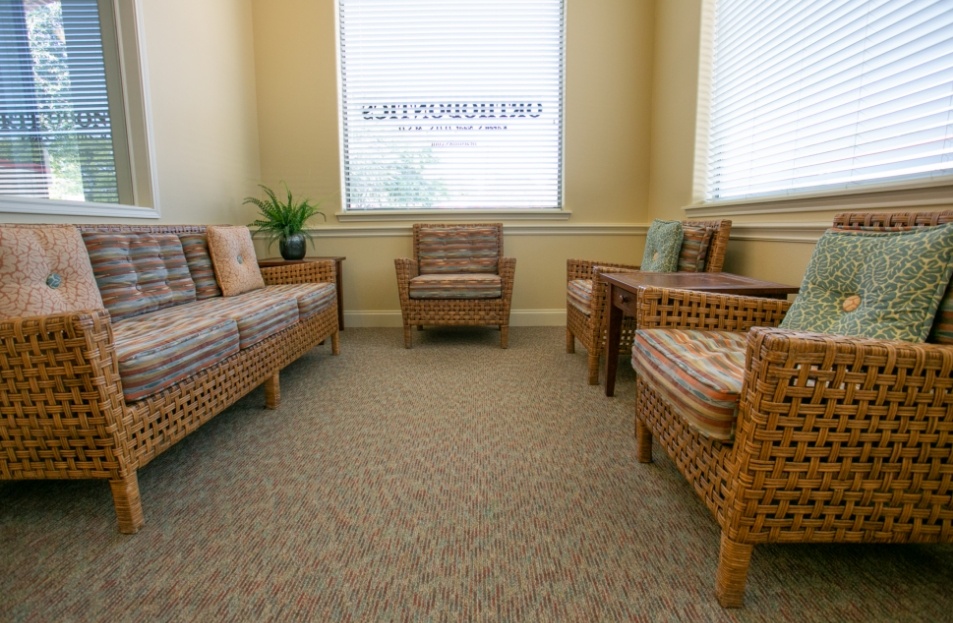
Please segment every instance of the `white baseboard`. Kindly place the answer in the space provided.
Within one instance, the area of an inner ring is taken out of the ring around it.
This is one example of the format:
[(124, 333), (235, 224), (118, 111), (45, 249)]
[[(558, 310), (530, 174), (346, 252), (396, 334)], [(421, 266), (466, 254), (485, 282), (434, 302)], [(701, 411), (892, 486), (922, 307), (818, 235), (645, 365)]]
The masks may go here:
[[(344, 316), (345, 327), (353, 327), (357, 328), (368, 327), (402, 327), (402, 318), (399, 310), (383, 310), (361, 311), (345, 311)], [(526, 310), (511, 310), (510, 326), (566, 326), (566, 311), (564, 307), (560, 309)]]

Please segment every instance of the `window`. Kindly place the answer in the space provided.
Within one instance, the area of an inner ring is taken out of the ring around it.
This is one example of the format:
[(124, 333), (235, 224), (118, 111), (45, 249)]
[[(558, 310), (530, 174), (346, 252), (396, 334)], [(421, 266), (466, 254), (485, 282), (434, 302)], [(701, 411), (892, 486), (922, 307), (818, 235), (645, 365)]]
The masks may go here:
[[(134, 26), (134, 10), (129, 3), (114, 3), (110, 0), (0, 0), (0, 211), (151, 216), (132, 210), (110, 210), (107, 206), (119, 204), (148, 206), (152, 204), (150, 172), (134, 171), (135, 151), (145, 152), (142, 136), (130, 136), (127, 130), (137, 123), (143, 129), (145, 114), (135, 106), (143, 101), (137, 70), (131, 67), (127, 78), (129, 93), (123, 94), (121, 22), (124, 18)], [(121, 5), (129, 15), (116, 14)], [(77, 206), (101, 206), (100, 211)], [(139, 159), (148, 168), (149, 158)], [(57, 206), (74, 206), (63, 210)]]
[(714, 0), (714, 30), (709, 99), (703, 199), (706, 203), (898, 187), (902, 184), (924, 185), (953, 182), (953, 4), (947, 0), (849, 0), (842, 2), (791, 0), (764, 2), (760, 0)]
[(338, 0), (340, 59), (344, 211), (455, 209), (561, 209), (564, 36), (564, 0), (486, 0), (479, 2), (436, 0)]

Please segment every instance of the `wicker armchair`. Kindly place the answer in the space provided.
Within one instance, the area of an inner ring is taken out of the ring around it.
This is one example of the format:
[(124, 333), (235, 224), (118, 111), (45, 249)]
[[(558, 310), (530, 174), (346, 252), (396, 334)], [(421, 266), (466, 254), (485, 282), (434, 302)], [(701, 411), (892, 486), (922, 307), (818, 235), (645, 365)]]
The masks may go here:
[(516, 259), (503, 257), (503, 228), (501, 223), (477, 224), (417, 224), (413, 225), (413, 258), (399, 258), (395, 260), (399, 296), (403, 321), (405, 348), (412, 348), (412, 327), (423, 329), (423, 325), (496, 325), (501, 333), (501, 348), (507, 348), (509, 322)]
[[(595, 385), (599, 384), (599, 360), (605, 351), (607, 306), (607, 284), (599, 278), (599, 273), (638, 271), (640, 266), (569, 258), (567, 262), (567, 314), (566, 351), (571, 354), (575, 352), (575, 339), (579, 340), (588, 353), (588, 384)], [(700, 269), (696, 264), (690, 268), (696, 271), (718, 272), (722, 270), (732, 222), (728, 220), (683, 221), (683, 227), (712, 232), (705, 245)], [(620, 352), (626, 352), (631, 346), (636, 324), (634, 317), (625, 317), (620, 338)], [(683, 260), (685, 259), (688, 243), (687, 238), (683, 248)], [(680, 261), (680, 269), (687, 268), (685, 261)]]
[[(636, 354), (649, 333), (671, 337), (675, 332), (639, 333), (632, 363), (638, 373), (635, 418), (638, 462), (651, 462), (653, 439), (659, 443), (711, 511), (721, 528), (720, 555), (716, 579), (716, 596), (723, 607), (741, 607), (753, 545), (765, 543), (953, 543), (953, 344), (938, 344), (937, 323), (927, 343), (898, 342), (776, 329), (791, 303), (783, 301), (648, 288), (640, 291), (639, 328), (698, 329), (742, 332), (743, 374), (732, 440), (716, 440), (691, 425), (679, 400), (651, 375), (649, 358)], [(939, 213), (838, 215), (834, 226), (859, 225), (878, 227), (934, 225), (953, 221), (953, 211)], [(654, 363), (674, 370), (672, 360)], [(947, 288), (945, 310), (953, 295)]]

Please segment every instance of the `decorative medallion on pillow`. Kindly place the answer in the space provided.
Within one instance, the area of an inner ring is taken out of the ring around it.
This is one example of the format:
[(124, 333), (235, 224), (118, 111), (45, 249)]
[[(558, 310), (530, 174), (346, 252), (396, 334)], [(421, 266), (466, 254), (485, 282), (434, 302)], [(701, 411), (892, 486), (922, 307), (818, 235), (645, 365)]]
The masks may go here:
[(0, 319), (44, 315), (103, 308), (103, 303), (80, 232), (73, 226), (32, 227), (28, 226), (2, 226), (0, 230)]
[(674, 272), (678, 270), (679, 256), (683, 239), (683, 227), (680, 221), (667, 221), (655, 219), (648, 230), (645, 249), (640, 270), (648, 272)]
[(217, 280), (224, 296), (232, 296), (264, 287), (264, 282), (258, 265), (250, 231), (246, 226), (208, 226), (207, 231), (208, 246)]
[(191, 277), (181, 243), (177, 235), (170, 233), (90, 232), (83, 232), (83, 237), (96, 280), (105, 306), (114, 320), (135, 316), (195, 300), (195, 285)]
[(921, 342), (929, 335), (938, 306), (953, 272), (953, 224), (888, 232), (829, 230), (820, 238), (809, 263), (798, 295), (780, 326), (789, 329), (824, 333)]

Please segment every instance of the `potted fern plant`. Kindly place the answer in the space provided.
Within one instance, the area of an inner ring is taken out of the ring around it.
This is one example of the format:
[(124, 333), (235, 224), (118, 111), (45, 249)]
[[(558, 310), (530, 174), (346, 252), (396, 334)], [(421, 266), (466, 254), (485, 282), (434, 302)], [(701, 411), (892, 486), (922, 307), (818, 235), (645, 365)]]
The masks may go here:
[(318, 214), (326, 221), (326, 215), (318, 209), (318, 203), (313, 203), (308, 198), (296, 200), (285, 183), (286, 198), (279, 199), (276, 192), (266, 185), (259, 184), (267, 197), (261, 198), (248, 196), (244, 199), (243, 204), (253, 204), (259, 209), (259, 218), (248, 226), (257, 228), (253, 234), (267, 236), (269, 249), (277, 239), (281, 256), (286, 260), (300, 260), (305, 256), (307, 249), (307, 241), (313, 238), (306, 228), (307, 222)]

